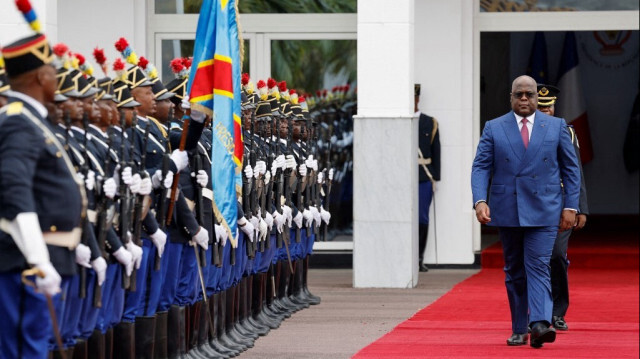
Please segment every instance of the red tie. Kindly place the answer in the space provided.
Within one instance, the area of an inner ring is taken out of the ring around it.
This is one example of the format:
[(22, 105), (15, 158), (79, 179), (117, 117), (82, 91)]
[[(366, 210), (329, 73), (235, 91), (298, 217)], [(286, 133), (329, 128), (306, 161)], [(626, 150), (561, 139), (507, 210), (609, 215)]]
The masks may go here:
[(525, 149), (529, 148), (528, 147), (529, 141), (529, 131), (527, 126), (528, 120), (525, 118), (523, 118), (522, 121), (521, 135)]

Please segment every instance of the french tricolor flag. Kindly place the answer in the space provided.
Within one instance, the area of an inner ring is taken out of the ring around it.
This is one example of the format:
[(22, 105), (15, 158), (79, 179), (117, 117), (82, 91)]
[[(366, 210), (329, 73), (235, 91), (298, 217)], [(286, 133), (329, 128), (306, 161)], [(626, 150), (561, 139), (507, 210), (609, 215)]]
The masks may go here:
[(564, 40), (563, 51), (558, 74), (558, 81), (557, 85), (560, 91), (561, 96), (556, 105), (556, 116), (562, 117), (570, 124), (574, 127), (580, 146), (580, 153), (582, 164), (586, 163), (593, 159), (593, 151), (589, 127), (585, 102), (583, 95), (580, 77), (577, 44), (574, 32), (567, 32)]

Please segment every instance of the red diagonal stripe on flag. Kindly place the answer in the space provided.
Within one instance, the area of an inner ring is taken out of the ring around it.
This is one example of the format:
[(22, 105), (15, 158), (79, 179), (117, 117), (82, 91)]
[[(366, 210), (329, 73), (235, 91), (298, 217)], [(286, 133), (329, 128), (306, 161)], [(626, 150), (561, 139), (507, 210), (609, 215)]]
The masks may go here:
[(198, 67), (193, 80), (191, 89), (190, 98), (193, 100), (203, 96), (212, 96), (213, 82), (214, 64), (215, 63), (211, 60), (201, 62)]
[(216, 55), (214, 59), (213, 85), (214, 93), (229, 96), (227, 97), (233, 98), (232, 64), (230, 59), (224, 56)]

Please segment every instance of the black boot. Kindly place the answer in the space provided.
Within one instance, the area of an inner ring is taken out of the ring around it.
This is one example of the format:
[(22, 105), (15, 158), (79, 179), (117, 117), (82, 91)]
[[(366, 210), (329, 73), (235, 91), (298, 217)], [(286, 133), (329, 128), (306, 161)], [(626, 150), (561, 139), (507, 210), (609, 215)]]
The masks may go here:
[(105, 346), (106, 344), (105, 335), (101, 331), (96, 329), (92, 334), (88, 340), (88, 357), (94, 359), (106, 359), (106, 350)]
[(68, 356), (68, 358), (79, 359), (87, 359), (88, 357), (88, 352), (87, 341), (82, 339), (77, 339), (76, 342), (75, 346), (73, 348), (73, 356)]
[(298, 304), (304, 308), (308, 308), (309, 304), (304, 295), (302, 291), (302, 260), (299, 259), (294, 262), (294, 273), (291, 274), (290, 279), (290, 283), (289, 298), (294, 304)]
[(269, 317), (265, 314), (264, 309), (266, 306), (266, 289), (265, 285), (266, 279), (266, 273), (260, 273), (254, 281), (254, 289), (253, 287), (254, 294), (253, 317), (252, 319), (258, 324), (266, 327), (270, 329), (275, 329), (279, 327), (280, 322), (275, 319)]
[(114, 347), (113, 345), (114, 331), (114, 327), (107, 329), (107, 331), (105, 334), (105, 359), (113, 359), (113, 351)]
[(250, 286), (252, 294), (251, 299), (252, 304), (248, 314), (247, 322), (251, 324), (255, 328), (256, 328), (255, 332), (262, 336), (266, 335), (270, 331), (270, 327), (267, 325), (258, 321), (256, 318), (262, 310), (263, 295), (260, 282), (261, 274), (259, 273), (249, 278), (248, 286)]
[(201, 359), (206, 358), (201, 355), (197, 350), (197, 344), (199, 335), (200, 325), (200, 320), (201, 316), (200, 314), (202, 307), (202, 302), (197, 302), (189, 307), (188, 314), (188, 327), (187, 332), (189, 333), (188, 337), (187, 346), (187, 358), (192, 359)]
[(428, 224), (419, 224), (419, 262), (418, 264), (420, 272), (427, 272), (428, 268), (423, 262), (423, 258), (427, 243), (428, 231)]
[(167, 332), (171, 334), (168, 335), (167, 345), (168, 357), (171, 359), (182, 358), (186, 355), (185, 308), (177, 305), (172, 305), (169, 310), (168, 315), (168, 319)]
[(220, 353), (216, 352), (212, 347), (208, 345), (210, 323), (209, 310), (209, 305), (203, 301), (199, 302), (200, 308), (198, 321), (199, 327), (197, 333), (197, 346), (195, 352), (197, 352), (200, 357), (207, 358), (218, 358), (225, 357)]
[(248, 296), (247, 281), (248, 277), (243, 277), (241, 281), (239, 282), (237, 290), (237, 301), (239, 310), (237, 312), (237, 316), (235, 319), (235, 328), (238, 333), (243, 337), (250, 338), (252, 342), (260, 336), (252, 330), (255, 328), (250, 328), (246, 320), (248, 315), (247, 315), (249, 308), (248, 301), (249, 303)]
[(231, 357), (235, 356), (240, 352), (227, 347), (218, 341), (220, 326), (219, 305), (220, 297), (220, 293), (216, 293), (209, 298), (209, 308), (213, 326), (212, 331), (211, 330), (213, 336), (209, 342), (209, 344), (213, 350), (219, 353), (224, 357)]
[(321, 298), (311, 293), (308, 288), (308, 273), (309, 269), (310, 255), (308, 255), (303, 259), (302, 288), (305, 294), (310, 305), (317, 305), (321, 303)]
[(115, 326), (113, 338), (113, 357), (119, 359), (135, 359), (136, 348), (135, 337), (135, 323), (131, 322), (121, 322)]
[(255, 340), (259, 336), (265, 335), (269, 329), (265, 326), (258, 325), (253, 319), (253, 304), (254, 300), (253, 295), (253, 274), (243, 279), (241, 290), (241, 296), (244, 300), (243, 311), (241, 315), (239, 324), (242, 333), (249, 333)]
[(218, 308), (218, 329), (217, 327), (218, 342), (227, 348), (239, 353), (245, 350), (245, 347), (235, 341), (227, 335), (227, 326), (232, 324), (231, 320), (233, 309), (229, 302), (228, 297), (233, 298), (231, 294), (229, 296), (230, 290), (228, 289), (219, 293)]
[(168, 342), (168, 311), (161, 312), (156, 312), (156, 320), (155, 343), (154, 350), (155, 358), (160, 359), (166, 359), (169, 357), (167, 344)]
[(136, 317), (135, 335), (136, 345), (136, 358), (141, 359), (154, 359), (155, 329), (156, 320), (155, 316), (143, 316), (141, 317)]
[(227, 306), (226, 309), (226, 324), (225, 322), (226, 330), (226, 334), (229, 339), (240, 346), (245, 350), (248, 348), (253, 347), (253, 342), (244, 337), (238, 333), (236, 327), (236, 323), (238, 303), (238, 285), (231, 287), (227, 290), (226, 299)]

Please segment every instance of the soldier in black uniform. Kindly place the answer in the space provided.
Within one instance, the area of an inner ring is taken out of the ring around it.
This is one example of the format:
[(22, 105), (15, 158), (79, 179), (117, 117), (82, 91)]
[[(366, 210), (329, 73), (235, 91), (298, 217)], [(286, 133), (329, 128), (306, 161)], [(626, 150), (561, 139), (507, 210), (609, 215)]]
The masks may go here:
[(10, 87), (7, 75), (4, 66), (4, 60), (0, 54), (0, 107), (2, 107), (6, 105), (8, 100), (8, 93), (7, 93), (10, 89)]
[[(51, 319), (47, 311), (46, 301), (60, 291), (61, 276), (68, 278), (76, 274), (75, 255), (74, 249), (78, 245), (82, 231), (80, 227), (81, 221), (86, 214), (86, 202), (83, 184), (76, 179), (76, 172), (63, 147), (54, 134), (47, 120), (48, 112), (45, 106), (53, 103), (57, 84), (52, 52), (44, 34), (36, 34), (7, 45), (3, 50), (9, 82), (12, 90), (9, 94), (9, 104), (0, 110), (0, 272), (0, 317), (4, 319), (0, 325), (0, 346), (7, 357), (47, 358), (47, 340), (52, 334)], [(31, 267), (37, 269), (39, 278), (28, 277), (31, 281), (35, 280), (35, 288), (27, 286), (21, 282), (21, 272)]]
[[(550, 261), (551, 271), (551, 281), (553, 304), (552, 319), (552, 323), (555, 329), (564, 331), (568, 330), (568, 326), (564, 318), (566, 314), (569, 304), (568, 268), (569, 262), (567, 255), (568, 243), (572, 230), (568, 230), (563, 232), (559, 232), (554, 245)], [(574, 227), (574, 230), (581, 230), (585, 225), (587, 220), (588, 210), (586, 186), (580, 159), (579, 143), (575, 132), (572, 126), (568, 125), (574, 149), (578, 158), (578, 162), (580, 166), (581, 182), (578, 213), (576, 217), (577, 222)], [(550, 85), (538, 84), (537, 88), (538, 92), (538, 110), (554, 117), (556, 98), (560, 92), (556, 87)]]
[(414, 88), (415, 102), (415, 116), (419, 117), (418, 143), (419, 151), (418, 155), (419, 189), (419, 269), (422, 273), (428, 271), (428, 267), (423, 263), (424, 253), (426, 248), (429, 225), (429, 210), (433, 196), (435, 182), (440, 180), (440, 147), (438, 123), (436, 119), (420, 112), (418, 107), (421, 87), (417, 83)]

